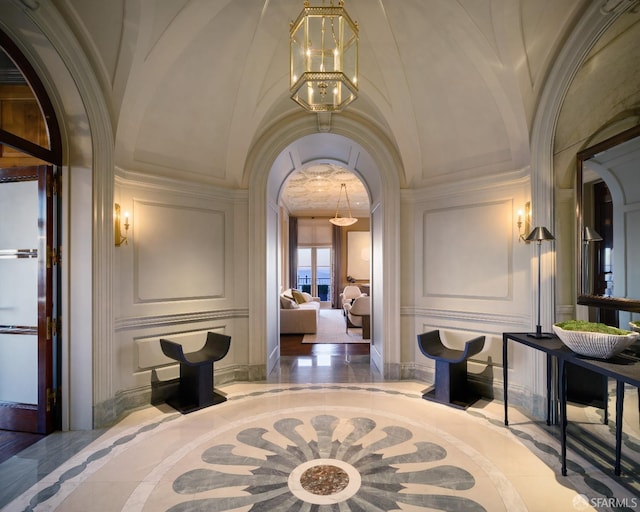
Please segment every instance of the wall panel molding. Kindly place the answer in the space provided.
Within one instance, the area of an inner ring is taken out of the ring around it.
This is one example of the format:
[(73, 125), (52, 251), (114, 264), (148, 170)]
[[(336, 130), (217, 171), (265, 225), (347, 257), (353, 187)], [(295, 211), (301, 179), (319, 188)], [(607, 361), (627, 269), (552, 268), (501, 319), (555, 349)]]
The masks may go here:
[(514, 207), (511, 199), (471, 203), (461, 206), (425, 210), (423, 214), (423, 246), (421, 266), (424, 270), (422, 297), (466, 298), (486, 300), (511, 301), (513, 296), (513, 247), (511, 223)]
[(133, 267), (134, 303), (141, 303), (221, 298), (225, 296), (229, 261), (226, 256), (226, 245), (230, 243), (225, 210), (154, 201), (134, 200), (132, 222), (135, 238)]
[(407, 307), (401, 308), (401, 316), (415, 317), (417, 320), (422, 318), (437, 319), (445, 319), (449, 324), (457, 321), (478, 323), (485, 325), (496, 325), (508, 327), (512, 326), (522, 330), (524, 325), (529, 325), (531, 321), (529, 317), (522, 315), (496, 314), (487, 312), (429, 308)]
[(233, 308), (212, 311), (194, 312), (180, 314), (158, 315), (151, 316), (131, 317), (118, 319), (115, 323), (115, 331), (120, 332), (132, 330), (174, 326), (185, 324), (202, 322), (217, 321), (224, 319), (229, 319), (248, 318), (249, 314), (248, 308)]

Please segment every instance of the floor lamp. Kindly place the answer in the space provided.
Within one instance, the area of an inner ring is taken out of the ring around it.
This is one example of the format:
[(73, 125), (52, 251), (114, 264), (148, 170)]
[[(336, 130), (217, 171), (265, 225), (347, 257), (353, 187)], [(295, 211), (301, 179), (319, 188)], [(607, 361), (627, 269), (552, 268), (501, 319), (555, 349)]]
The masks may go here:
[(527, 334), (530, 337), (541, 339), (542, 338), (550, 338), (553, 336), (548, 333), (543, 333), (541, 327), (541, 245), (542, 241), (550, 241), (555, 239), (546, 227), (535, 227), (525, 240), (528, 242), (536, 241), (538, 245), (538, 285), (537, 292), (538, 296), (537, 309), (537, 319), (536, 332)]

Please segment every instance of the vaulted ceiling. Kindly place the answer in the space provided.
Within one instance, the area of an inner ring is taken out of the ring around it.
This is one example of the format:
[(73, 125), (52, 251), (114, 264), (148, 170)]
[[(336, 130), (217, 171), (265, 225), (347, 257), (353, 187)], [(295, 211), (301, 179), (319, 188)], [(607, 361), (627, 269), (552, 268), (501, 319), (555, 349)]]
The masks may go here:
[[(244, 187), (244, 166), (252, 144), (275, 122), (301, 112), (288, 94), (288, 25), (302, 9), (303, 0), (53, 0), (90, 58), (109, 103), (116, 143), (116, 165), (122, 169), (186, 179), (226, 187)], [(402, 167), (399, 171), (401, 187), (419, 187), (528, 169), (530, 129), (543, 83), (557, 52), (589, 0), (345, 0), (346, 9), (360, 27), (360, 97), (348, 109), (348, 114), (382, 132), (396, 150)]]

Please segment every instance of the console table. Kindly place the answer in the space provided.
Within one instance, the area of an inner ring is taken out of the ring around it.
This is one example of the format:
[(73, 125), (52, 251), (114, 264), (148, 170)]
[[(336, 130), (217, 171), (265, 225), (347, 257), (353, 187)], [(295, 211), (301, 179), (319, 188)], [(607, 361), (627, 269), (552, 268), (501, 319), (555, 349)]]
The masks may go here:
[(507, 348), (509, 340), (528, 346), (545, 353), (547, 358), (547, 424), (550, 424), (552, 379), (551, 362), (554, 357), (558, 364), (558, 379), (561, 433), (561, 451), (562, 475), (567, 476), (566, 459), (566, 441), (567, 419), (566, 406), (567, 402), (566, 389), (566, 363), (570, 363), (587, 369), (616, 381), (616, 431), (615, 462), (614, 471), (616, 475), (620, 475), (621, 470), (620, 465), (624, 393), (624, 385), (628, 384), (640, 388), (640, 358), (631, 354), (624, 353), (607, 360), (595, 359), (579, 355), (569, 349), (556, 336), (546, 339), (540, 339), (529, 336), (525, 333), (503, 333), (503, 384), (505, 425), (508, 425), (508, 353)]

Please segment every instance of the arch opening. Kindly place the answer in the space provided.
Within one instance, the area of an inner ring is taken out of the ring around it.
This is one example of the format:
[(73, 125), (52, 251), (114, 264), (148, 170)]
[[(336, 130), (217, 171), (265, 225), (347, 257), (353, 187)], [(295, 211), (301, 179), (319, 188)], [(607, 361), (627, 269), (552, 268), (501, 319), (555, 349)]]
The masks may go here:
[[(333, 133), (317, 133), (310, 129), (312, 125), (294, 131), (290, 124), (272, 131), (253, 148), (251, 162), (262, 162), (248, 169), (250, 178), (250, 216), (254, 221), (255, 231), (252, 240), (259, 244), (250, 252), (257, 274), (251, 281), (253, 285), (264, 284), (264, 288), (251, 295), (254, 301), (250, 306), (250, 314), (258, 321), (251, 324), (250, 331), (259, 329), (265, 334), (252, 337), (252, 344), (255, 350), (265, 350), (266, 375), (270, 374), (279, 362), (279, 296), (281, 257), (279, 253), (281, 228), (279, 200), (283, 185), (291, 173), (315, 162), (331, 162), (353, 172), (362, 180), (370, 199), (369, 211), (371, 244), (371, 361), (386, 379), (398, 379), (400, 374), (399, 300), (398, 266), (399, 230), (399, 160), (393, 147), (377, 133), (367, 131), (360, 125), (345, 116), (340, 116), (340, 120), (333, 123)], [(301, 123), (311, 120), (308, 115)]]

